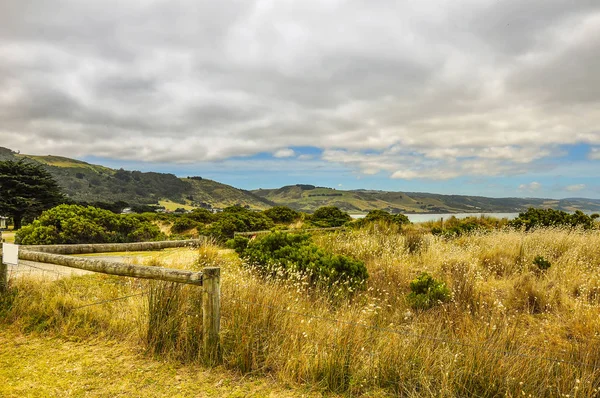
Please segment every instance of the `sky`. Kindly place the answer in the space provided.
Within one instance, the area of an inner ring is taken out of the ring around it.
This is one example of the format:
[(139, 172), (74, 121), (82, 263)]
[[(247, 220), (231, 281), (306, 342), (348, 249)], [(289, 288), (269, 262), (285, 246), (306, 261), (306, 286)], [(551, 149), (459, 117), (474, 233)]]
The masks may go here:
[(343, 189), (375, 189), (507, 197), (600, 197), (600, 0), (346, 0), (147, 0), (52, 0), (7, 0), (0, 2), (0, 145), (29, 154), (65, 156), (125, 169), (169, 172), (181, 176), (198, 175), (247, 189), (306, 183)]

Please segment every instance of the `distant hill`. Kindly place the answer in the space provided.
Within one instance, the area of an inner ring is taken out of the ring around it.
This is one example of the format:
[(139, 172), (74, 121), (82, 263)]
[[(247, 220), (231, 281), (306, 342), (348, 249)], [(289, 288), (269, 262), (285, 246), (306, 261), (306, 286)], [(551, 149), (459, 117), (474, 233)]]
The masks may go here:
[(322, 206), (336, 206), (348, 212), (355, 213), (364, 213), (374, 209), (380, 209), (395, 213), (424, 213), (491, 212), (519, 212), (530, 207), (549, 208), (571, 211), (579, 209), (585, 211), (600, 211), (600, 200), (574, 198), (561, 200), (528, 198), (491, 198), (475, 196), (430, 194), (431, 193), (396, 192), (369, 190), (338, 190), (329, 188), (298, 184), (287, 186), (277, 189), (261, 189), (251, 191), (261, 197), (278, 204), (287, 206), (302, 211), (311, 212)]
[(176, 208), (178, 204), (188, 207), (210, 206), (220, 208), (237, 204), (256, 209), (265, 209), (273, 206), (271, 202), (252, 193), (210, 180), (198, 177), (192, 178), (179, 178), (172, 174), (149, 172), (118, 170), (77, 160), (56, 156), (37, 156), (16, 153), (9, 149), (0, 147), (0, 160), (12, 160), (16, 161), (23, 159), (42, 164), (54, 177), (67, 195), (75, 201), (96, 202), (110, 202), (123, 201), (133, 204), (154, 204), (167, 202)]
[(600, 212), (600, 200), (580, 198), (570, 198), (561, 200), (528, 198), (490, 198), (477, 196), (447, 195), (413, 192), (395, 192), (372, 190), (340, 190), (303, 184), (291, 185), (276, 189), (243, 190), (211, 180), (198, 177), (179, 178), (173, 174), (119, 170), (58, 156), (36, 156), (17, 153), (9, 149), (0, 147), (0, 160), (14, 160), (25, 159), (42, 164), (55, 178), (66, 194), (75, 201), (96, 202), (110, 202), (123, 201), (133, 204), (162, 204), (171, 209), (179, 207), (212, 207), (221, 208), (237, 204), (255, 209), (265, 209), (275, 205), (283, 205), (302, 211), (311, 212), (322, 206), (336, 206), (350, 213), (365, 213), (376, 208), (396, 213), (519, 212), (530, 207), (558, 209), (568, 211), (578, 210)]

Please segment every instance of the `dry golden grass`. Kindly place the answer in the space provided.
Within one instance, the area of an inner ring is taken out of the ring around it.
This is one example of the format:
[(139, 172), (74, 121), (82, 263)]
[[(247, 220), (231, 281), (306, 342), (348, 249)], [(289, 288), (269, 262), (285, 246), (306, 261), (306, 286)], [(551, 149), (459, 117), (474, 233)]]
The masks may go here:
[(267, 378), (248, 377), (222, 368), (207, 369), (195, 364), (183, 364), (173, 361), (155, 360), (140, 352), (139, 347), (128, 342), (100, 339), (81, 342), (51, 336), (24, 334), (12, 328), (0, 330), (0, 396), (4, 398), (73, 397), (158, 397), (232, 397), (239, 398), (252, 397), (256, 398), (269, 397), (316, 397), (320, 394), (303, 389), (292, 389), (282, 386)]
[(14, 243), (15, 235), (15, 233), (13, 232), (3, 231), (2, 233), (2, 237), (5, 242), (8, 243)]
[[(235, 253), (210, 244), (198, 250), (184, 249), (164, 252), (152, 258), (139, 258), (151, 265), (198, 269), (217, 265), (222, 268), (222, 342), (223, 366), (240, 374), (269, 376), (294, 386), (310, 386), (311, 391), (334, 392), (358, 396), (452, 397), (473, 396), (591, 397), (600, 395), (600, 231), (546, 229), (525, 233), (506, 230), (468, 235), (453, 240), (420, 234), (418, 251), (398, 229), (373, 228), (315, 235), (314, 242), (329, 250), (365, 260), (371, 276), (365, 289), (349, 296), (341, 292), (310, 289), (302, 279), (287, 281), (259, 278), (241, 265)], [(106, 338), (142, 343), (152, 353), (152, 342), (146, 341), (148, 321), (147, 302), (136, 298), (115, 305), (115, 310), (89, 308), (85, 317), (63, 303), (74, 305), (73, 290), (80, 289), (81, 300), (127, 293), (116, 281), (112, 293), (103, 282), (96, 292), (90, 276), (41, 286), (19, 282), (16, 302), (0, 318), (26, 331), (42, 330), (66, 336), (84, 336), (96, 329)], [(413, 310), (406, 301), (410, 281), (425, 271), (446, 282), (453, 292), (452, 302), (424, 311)], [(188, 327), (191, 332), (175, 336), (166, 357), (195, 362), (196, 355), (186, 355), (200, 347), (185, 343), (194, 333), (194, 323), (184, 317), (190, 315), (195, 291), (191, 285), (177, 293), (184, 303), (169, 320)], [(553, 264), (546, 272), (539, 271), (532, 260), (540, 254)], [(53, 321), (38, 322), (31, 314), (51, 314)]]

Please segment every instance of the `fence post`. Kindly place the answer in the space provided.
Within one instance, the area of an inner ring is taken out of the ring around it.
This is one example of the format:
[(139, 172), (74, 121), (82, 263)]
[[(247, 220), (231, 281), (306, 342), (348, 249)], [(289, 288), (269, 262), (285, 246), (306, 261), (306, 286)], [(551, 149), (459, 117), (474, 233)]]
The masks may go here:
[(2, 261), (1, 254), (0, 257), (0, 295), (6, 293), (8, 284), (8, 279), (7, 272), (8, 266)]
[(210, 363), (215, 363), (219, 360), (220, 352), (220, 340), (219, 336), (220, 328), (220, 267), (208, 267), (203, 269), (203, 294), (202, 298), (203, 316), (203, 345), (205, 360)]
[(3, 295), (8, 289), (8, 266), (9, 265), (4, 262), (4, 249), (3, 244), (4, 243), (0, 242), (0, 295)]

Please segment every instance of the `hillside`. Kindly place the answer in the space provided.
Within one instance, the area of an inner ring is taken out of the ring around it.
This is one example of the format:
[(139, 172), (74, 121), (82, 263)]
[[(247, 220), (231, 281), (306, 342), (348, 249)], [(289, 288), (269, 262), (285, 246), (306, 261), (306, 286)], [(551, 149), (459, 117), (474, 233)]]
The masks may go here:
[(577, 198), (560, 199), (512, 198), (491, 198), (476, 196), (448, 195), (414, 192), (395, 192), (372, 190), (344, 190), (300, 184), (287, 186), (277, 189), (263, 189), (248, 191), (200, 177), (177, 178), (174, 174), (119, 170), (58, 156), (37, 156), (15, 153), (9, 149), (0, 147), (0, 160), (15, 160), (24, 159), (43, 164), (73, 201), (94, 202), (109, 202), (124, 201), (130, 204), (162, 204), (170, 209), (200, 207), (212, 207), (221, 208), (237, 204), (255, 209), (265, 209), (275, 205), (284, 205), (302, 211), (311, 212), (322, 206), (336, 206), (350, 213), (365, 213), (376, 208), (396, 213), (518, 212), (531, 207), (553, 208), (568, 211), (580, 210), (596, 212), (600, 211), (600, 200)]
[(364, 213), (374, 209), (380, 209), (392, 212), (411, 213), (501, 212), (518, 212), (531, 207), (553, 208), (568, 211), (573, 211), (578, 209), (586, 211), (600, 211), (600, 200), (571, 198), (562, 200), (527, 198), (491, 198), (475, 196), (447, 195), (425, 193), (377, 191), (371, 190), (354, 190), (346, 191), (298, 184), (275, 189), (260, 189), (252, 192), (257, 195), (270, 201), (299, 210), (310, 212), (322, 206), (335, 206), (352, 213)]
[(219, 208), (237, 204), (257, 209), (264, 209), (270, 207), (271, 203), (266, 199), (258, 197), (252, 193), (210, 180), (197, 178), (192, 179), (186, 178), (182, 179), (172, 174), (163, 173), (117, 170), (72, 159), (56, 156), (37, 156), (15, 153), (9, 149), (0, 147), (0, 160), (12, 160), (16, 161), (23, 159), (42, 164), (54, 177), (67, 195), (72, 199), (79, 202), (109, 202), (124, 201), (130, 204), (156, 204), (163, 201), (172, 203), (199, 207), (208, 205)]

